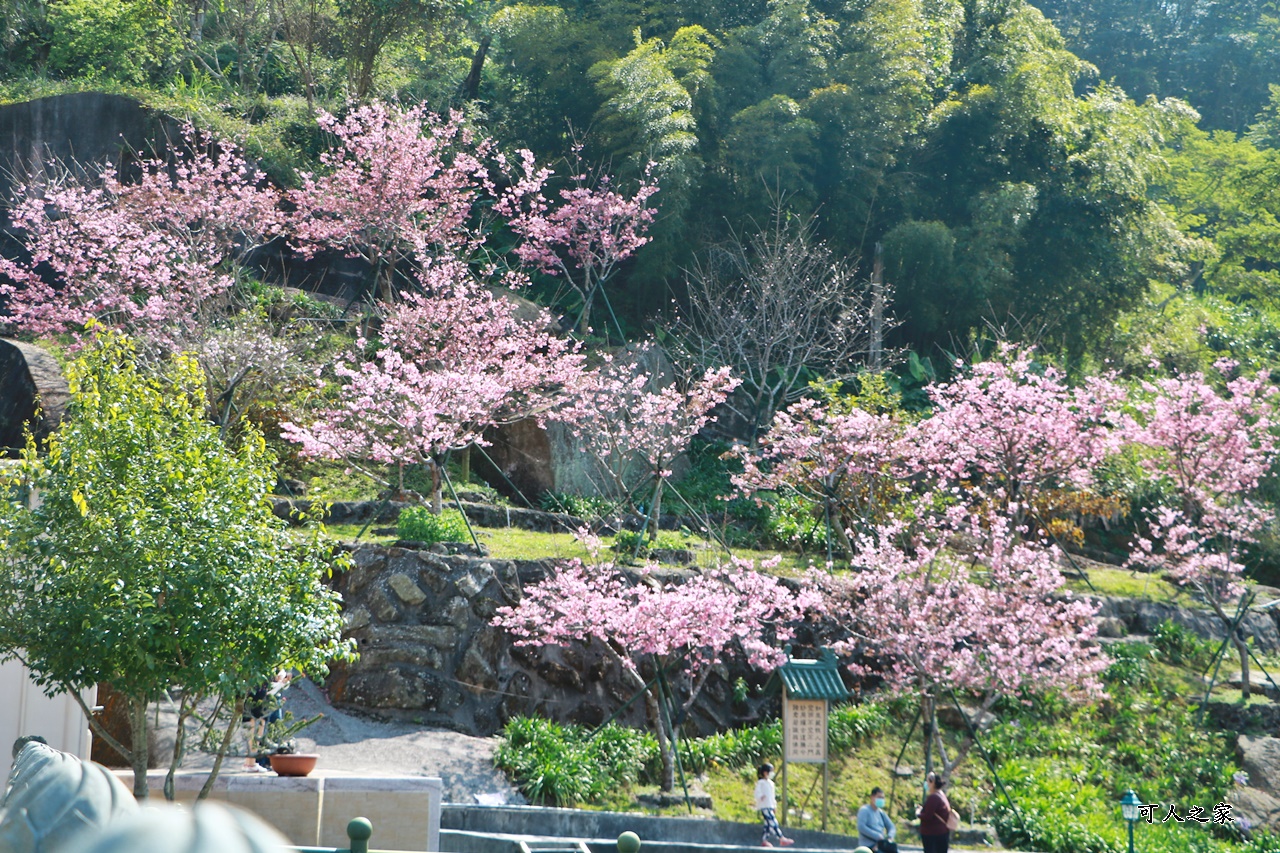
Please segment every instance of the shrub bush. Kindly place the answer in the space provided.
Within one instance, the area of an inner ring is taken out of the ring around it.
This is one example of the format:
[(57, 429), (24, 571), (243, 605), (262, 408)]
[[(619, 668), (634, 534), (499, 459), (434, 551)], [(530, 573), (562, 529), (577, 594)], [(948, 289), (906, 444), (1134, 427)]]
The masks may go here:
[(686, 771), (700, 773), (715, 765), (733, 768), (759, 763), (769, 756), (780, 754), (782, 746), (782, 735), (780, 720), (758, 726), (731, 730), (701, 738), (680, 741), (681, 760)]
[(470, 540), (468, 529), (461, 512), (454, 510), (447, 510), (438, 515), (433, 514), (428, 507), (409, 507), (402, 510), (397, 521), (397, 535), (400, 539), (421, 542), (429, 544), (440, 542), (466, 542)]
[(540, 497), (539, 504), (542, 509), (551, 512), (566, 513), (581, 519), (590, 520), (600, 518), (617, 509), (616, 502), (606, 498), (597, 496), (584, 496), (565, 493), (546, 492)]
[(1198, 636), (1181, 624), (1171, 621), (1165, 621), (1157, 625), (1152, 635), (1152, 643), (1168, 663), (1182, 665), (1198, 670), (1207, 669), (1212, 660), (1215, 651), (1214, 644)]
[(1106, 650), (1112, 661), (1103, 674), (1103, 680), (1108, 686), (1135, 689), (1147, 686), (1151, 680), (1150, 666), (1156, 650), (1145, 642), (1123, 642), (1111, 644)]
[(541, 718), (517, 717), (510, 720), (504, 728), (501, 742), (494, 755), (494, 764), (509, 774), (525, 796), (534, 802), (546, 805), (571, 806), (581, 802), (591, 802), (617, 787), (639, 781), (648, 766), (657, 762), (657, 741), (651, 735), (609, 723), (592, 739), (587, 729), (572, 725), (562, 725)]
[(846, 704), (838, 706), (831, 710), (828, 719), (828, 741), (830, 749), (834, 752), (844, 752), (864, 743), (887, 729), (891, 721), (889, 710), (883, 705), (877, 702), (866, 702), (861, 704)]

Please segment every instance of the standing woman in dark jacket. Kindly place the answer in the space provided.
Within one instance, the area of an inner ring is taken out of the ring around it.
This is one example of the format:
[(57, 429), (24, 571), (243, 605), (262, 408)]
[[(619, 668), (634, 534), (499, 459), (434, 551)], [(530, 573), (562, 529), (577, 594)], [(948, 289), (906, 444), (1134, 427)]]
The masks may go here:
[(946, 783), (939, 773), (931, 772), (927, 777), (929, 792), (920, 811), (920, 831), (924, 853), (948, 853), (950, 830), (948, 825), (953, 811), (943, 790)]

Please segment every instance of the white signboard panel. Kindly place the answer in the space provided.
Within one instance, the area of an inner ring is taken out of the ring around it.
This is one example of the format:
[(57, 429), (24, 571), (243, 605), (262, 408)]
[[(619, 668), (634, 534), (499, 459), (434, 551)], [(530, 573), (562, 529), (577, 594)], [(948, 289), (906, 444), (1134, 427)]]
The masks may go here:
[(803, 700), (783, 699), (784, 760), (788, 762), (799, 763), (824, 763), (827, 759), (827, 704), (825, 700)]

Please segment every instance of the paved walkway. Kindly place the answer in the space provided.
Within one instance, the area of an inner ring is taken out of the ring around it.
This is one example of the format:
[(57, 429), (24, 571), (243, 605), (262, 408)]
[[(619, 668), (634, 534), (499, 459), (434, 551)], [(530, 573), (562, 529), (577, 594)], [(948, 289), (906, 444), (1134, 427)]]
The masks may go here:
[[(523, 799), (491, 761), (498, 739), (472, 737), (448, 730), (430, 729), (408, 723), (382, 721), (345, 712), (330, 705), (316, 685), (302, 678), (287, 688), (285, 707), (297, 720), (322, 713), (325, 717), (296, 735), (300, 752), (317, 752), (321, 757), (315, 775), (331, 776), (350, 775), (407, 775), (438, 776), (443, 780), (445, 802), (465, 803), (524, 803)], [(237, 737), (223, 765), (222, 773), (240, 774), (245, 743), (243, 737)], [(209, 770), (213, 764), (213, 756), (190, 750), (182, 765), (182, 770)], [(161, 712), (160, 740), (171, 742), (176, 715)]]

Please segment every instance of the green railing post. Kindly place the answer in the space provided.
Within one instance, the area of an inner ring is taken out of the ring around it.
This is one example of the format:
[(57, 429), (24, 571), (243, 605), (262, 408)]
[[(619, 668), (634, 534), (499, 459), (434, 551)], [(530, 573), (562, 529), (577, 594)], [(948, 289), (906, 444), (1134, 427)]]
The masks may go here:
[(350, 853), (369, 853), (369, 843), (373, 830), (372, 824), (366, 817), (356, 817), (349, 821), (346, 829), (350, 844)]

